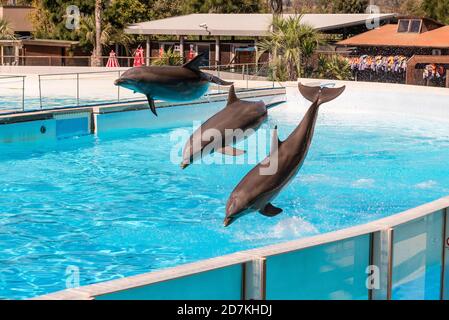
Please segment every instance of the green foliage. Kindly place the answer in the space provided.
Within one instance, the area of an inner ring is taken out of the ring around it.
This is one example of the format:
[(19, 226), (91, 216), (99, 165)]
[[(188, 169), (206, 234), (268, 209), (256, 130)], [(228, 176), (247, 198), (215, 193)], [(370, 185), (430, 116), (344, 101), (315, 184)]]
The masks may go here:
[(364, 13), (369, 4), (369, 0), (333, 0), (332, 3), (332, 8), (333, 13)]
[(352, 79), (352, 75), (351, 68), (348, 61), (344, 58), (338, 55), (324, 56), (326, 55), (320, 55), (318, 61), (318, 67), (316, 71), (316, 77), (323, 79), (348, 80)]
[(165, 51), (162, 56), (155, 60), (154, 60), (152, 64), (155, 65), (161, 66), (162, 65), (169, 65), (173, 66), (177, 65), (181, 65), (183, 64), (183, 60), (179, 53), (175, 52), (171, 49)]
[(261, 0), (186, 0), (182, 10), (186, 13), (256, 13), (262, 11), (263, 6)]
[(93, 17), (95, 1), (89, 0), (75, 0), (71, 1), (63, 0), (33, 0), (33, 5), (36, 9), (32, 18), (33, 25), (35, 30), (34, 35), (38, 38), (42, 38), (66, 40), (80, 40), (80, 35), (78, 31), (66, 28), (66, 24), (67, 14), (66, 10), (69, 5), (76, 5), (80, 10), (82, 17), (92, 15)]
[(14, 40), (15, 38), (13, 29), (11, 27), (9, 22), (5, 20), (0, 18), (0, 40)]
[[(273, 58), (273, 64), (272, 69), (282, 71), (281, 74), (284, 74), (283, 69), (285, 67), (288, 80), (293, 80), (302, 75), (302, 71), (307, 67), (310, 58), (313, 54), (321, 40), (321, 34), (315, 30), (312, 26), (301, 22), (302, 16), (298, 15), (285, 18), (277, 16), (273, 16), (272, 29), (268, 37), (264, 38), (258, 45), (259, 56), (268, 51)], [(274, 76), (280, 72), (276, 71), (272, 75)], [(279, 78), (278, 80), (284, 80)]]
[(285, 81), (289, 80), (288, 70), (287, 69), (285, 64), (284, 64), (282, 59), (275, 58), (274, 57), (270, 63), (268, 71), (268, 80), (271, 81)]
[(407, 0), (402, 3), (402, 4), (400, 8), (401, 13), (407, 15), (416, 16), (420, 17), (426, 15), (422, 7), (422, 0)]
[(445, 24), (449, 24), (449, 0), (423, 0), (421, 6), (427, 16)]
[(105, 7), (104, 12), (104, 19), (114, 28), (123, 28), (127, 25), (133, 23), (149, 20), (149, 12), (146, 7), (143, 1), (135, 0), (112, 0), (109, 5)]

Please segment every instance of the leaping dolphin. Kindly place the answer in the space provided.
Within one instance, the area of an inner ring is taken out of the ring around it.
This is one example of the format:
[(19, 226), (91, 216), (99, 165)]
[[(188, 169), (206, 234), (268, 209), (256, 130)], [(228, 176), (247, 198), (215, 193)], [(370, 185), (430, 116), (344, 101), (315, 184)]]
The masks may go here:
[(119, 79), (115, 80), (114, 84), (146, 95), (151, 111), (157, 116), (154, 99), (159, 99), (169, 101), (189, 101), (197, 99), (204, 95), (207, 91), (210, 83), (214, 83), (227, 86), (233, 84), (217, 77), (199, 70), (204, 54), (200, 54), (190, 61), (181, 66), (144, 66), (132, 68), (123, 73)]
[[(253, 211), (259, 211), (263, 216), (272, 217), (281, 213), (283, 210), (274, 206), (270, 203), (295, 176), (300, 169), (306, 157), (311, 143), (318, 114), (319, 106), (336, 98), (344, 92), (345, 86), (338, 88), (311, 87), (298, 84), (299, 90), (306, 99), (313, 102), (304, 116), (301, 122), (285, 141), (280, 142), (278, 135), (276, 126), (273, 135), (270, 155), (255, 167), (244, 177), (231, 194), (227, 202), (226, 209), (226, 216), (224, 220), (224, 227), (228, 226), (237, 219)], [(271, 165), (278, 169), (273, 172), (268, 172)]]
[(184, 147), (181, 168), (185, 168), (204, 154), (216, 151), (225, 154), (236, 156), (243, 154), (245, 152), (232, 147), (231, 145), (250, 135), (253, 131), (248, 131), (248, 129), (256, 130), (263, 122), (267, 117), (267, 107), (263, 101), (254, 102), (241, 100), (236, 96), (233, 84), (229, 91), (227, 103), (225, 107), (202, 124), (190, 137), (187, 141)]

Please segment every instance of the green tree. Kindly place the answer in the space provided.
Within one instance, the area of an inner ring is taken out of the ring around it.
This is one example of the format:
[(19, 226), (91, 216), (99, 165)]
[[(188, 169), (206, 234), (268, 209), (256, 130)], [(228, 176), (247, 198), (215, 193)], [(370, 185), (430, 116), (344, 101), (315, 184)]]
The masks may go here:
[(449, 24), (449, 0), (423, 0), (422, 3), (422, 8), (428, 17), (429, 17), (446, 24)]
[(423, 5), (422, 0), (407, 0), (401, 5), (400, 9), (401, 13), (406, 15), (417, 16), (425, 16), (426, 14), (422, 7)]
[[(258, 45), (259, 56), (265, 52), (269, 52), (272, 58), (273, 63), (272, 67), (278, 67), (285, 68), (288, 80), (294, 80), (302, 75), (304, 70), (307, 66), (308, 60), (312, 55), (321, 41), (321, 34), (310, 25), (301, 22), (303, 15), (296, 15), (285, 18), (278, 16), (273, 17), (271, 30), (268, 37), (264, 38)], [(287, 80), (285, 79), (277, 79), (280, 80)]]
[(364, 13), (369, 4), (369, 0), (333, 0), (332, 3), (332, 9), (333, 13)]

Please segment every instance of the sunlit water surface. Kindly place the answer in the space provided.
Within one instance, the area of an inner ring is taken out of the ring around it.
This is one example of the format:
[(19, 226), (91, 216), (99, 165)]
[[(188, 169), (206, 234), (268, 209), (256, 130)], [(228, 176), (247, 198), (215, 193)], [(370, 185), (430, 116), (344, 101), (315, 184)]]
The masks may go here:
[[(285, 212), (271, 219), (256, 213), (243, 217), (228, 228), (222, 227), (226, 201), (235, 186), (255, 164), (198, 164), (181, 171), (178, 163), (169, 160), (178, 141), (174, 137), (183, 130), (192, 131), (191, 127), (166, 129), (159, 131), (146, 130), (121, 132), (107, 135), (78, 137), (51, 143), (24, 143), (0, 147), (0, 298), (25, 298), (65, 289), (67, 268), (79, 268), (81, 285), (128, 276), (243, 250), (331, 231), (364, 223), (408, 209), (448, 194), (449, 176), (449, 136), (445, 134), (447, 126), (416, 119), (412, 128), (393, 115), (337, 113), (323, 105), (312, 146), (304, 166), (298, 175), (273, 203)], [(291, 96), (291, 101), (270, 111), (269, 119), (260, 130), (267, 130), (278, 124), (281, 139), (285, 139), (298, 123), (308, 104)], [(265, 155), (270, 146), (264, 147), (262, 140), (258, 141)], [(257, 146), (240, 144), (251, 151)]]

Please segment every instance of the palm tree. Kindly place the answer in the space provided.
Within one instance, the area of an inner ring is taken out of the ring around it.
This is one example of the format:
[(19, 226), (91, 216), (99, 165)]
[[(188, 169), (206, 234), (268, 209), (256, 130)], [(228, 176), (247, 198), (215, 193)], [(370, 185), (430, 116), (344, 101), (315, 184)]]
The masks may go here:
[(0, 18), (0, 40), (12, 40), (16, 39), (14, 32), (10, 25), (10, 23), (6, 20)]
[(269, 0), (270, 5), (273, 15), (275, 15), (282, 14), (283, 10), (283, 0)]
[(95, 49), (94, 53), (95, 57), (95, 66), (102, 66), (101, 60), (102, 52), (102, 43), (101, 38), (102, 34), (101, 25), (101, 17), (102, 5), (101, 0), (95, 0)]
[[(321, 34), (315, 30), (312, 26), (301, 22), (302, 14), (285, 18), (278, 16), (273, 17), (271, 30), (268, 36), (258, 44), (258, 50), (259, 56), (265, 52), (269, 52), (273, 61), (285, 66), (287, 75), (289, 80), (294, 80), (302, 75), (303, 65), (303, 59), (307, 59), (311, 57), (321, 40)], [(287, 79), (278, 79), (282, 81)]]
[[(92, 45), (92, 66), (101, 66), (101, 50), (98, 56), (98, 43), (96, 25), (96, 19), (92, 15), (82, 16), (80, 23), (79, 35), (84, 42)], [(110, 35), (112, 28), (108, 23), (101, 31), (99, 40), (100, 48), (105, 44), (107, 44), (110, 40)]]

